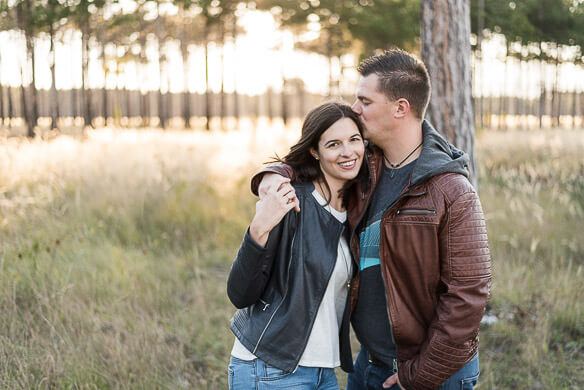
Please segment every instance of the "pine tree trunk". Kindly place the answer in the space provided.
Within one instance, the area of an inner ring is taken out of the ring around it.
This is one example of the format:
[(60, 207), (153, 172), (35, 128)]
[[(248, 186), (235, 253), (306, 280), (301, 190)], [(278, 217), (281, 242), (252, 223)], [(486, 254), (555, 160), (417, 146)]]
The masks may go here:
[(104, 126), (107, 126), (108, 120), (108, 101), (107, 84), (107, 80), (109, 72), (106, 61), (105, 48), (106, 42), (105, 42), (103, 29), (100, 29), (100, 36), (101, 48), (100, 55), (102, 63), (102, 66), (104, 74), (104, 83), (101, 96), (102, 100), (102, 111)]
[(204, 43), (204, 50), (205, 72), (205, 116), (206, 120), (205, 127), (206, 130), (210, 130), (211, 113), (210, 100), (209, 74), (209, 58), (208, 54), (209, 36), (209, 24), (207, 18), (205, 22), (204, 35), (205, 40)]
[(281, 114), (284, 126), (288, 125), (287, 124), (288, 118), (288, 107), (286, 94), (287, 82), (286, 78), (283, 78), (283, 81), (281, 95)]
[(156, 34), (158, 45), (158, 56), (159, 76), (158, 103), (158, 114), (161, 128), (166, 128), (166, 118), (165, 114), (163, 96), (162, 92), (163, 78), (162, 65), (163, 61), (162, 46), (163, 42), (162, 23), (162, 19), (160, 15), (160, 3), (158, 0), (157, 5)]
[[(189, 64), (188, 62), (189, 58), (188, 47), (187, 42), (185, 38), (185, 24), (181, 23), (179, 32), (179, 36), (180, 44), (183, 66), (183, 74), (184, 80), (182, 110), (182, 115), (184, 123), (184, 128), (190, 129), (191, 127), (190, 123), (191, 113), (191, 106), (189, 86)], [(185, 19), (184, 5), (180, 2), (179, 7), (180, 13), (183, 20)]]
[[(5, 120), (4, 99), (4, 87), (1, 81), (1, 72), (0, 75), (0, 120), (0, 125), (4, 126)], [(0, 60), (0, 70), (1, 68), (1, 58)]]
[(51, 130), (57, 129), (57, 121), (59, 117), (59, 111), (58, 96), (56, 86), (56, 58), (55, 37), (55, 33), (54, 28), (52, 22), (50, 25), (50, 43), (51, 45), (50, 50), (52, 57), (50, 66), (52, 82), (51, 85), (50, 113), (51, 119)]
[(571, 114), (571, 122), (572, 128), (576, 128), (577, 109), (577, 105), (578, 95), (575, 89), (572, 93), (572, 97)]
[(7, 93), (8, 113), (8, 126), (10, 130), (12, 127), (12, 119), (14, 116), (14, 107), (12, 91), (12, 87), (8, 86), (7, 89)]
[(81, 91), (82, 115), (84, 122), (84, 127), (88, 126), (93, 127), (92, 123), (91, 102), (90, 90), (87, 85), (88, 81), (89, 49), (89, 27), (87, 21), (82, 28), (82, 82)]
[(470, 155), (471, 159), (469, 169), (471, 182), (476, 189), (478, 185), (478, 172), (475, 151), (475, 131), (472, 98), (472, 85), (470, 59), (471, 54), (470, 37), (470, 2), (462, 0), (422, 0), (422, 24), (421, 28), (422, 56), (429, 72), (432, 86), (432, 95), (426, 116), (436, 129), (455, 145)]
[[(233, 115), (236, 121), (235, 125), (237, 129), (239, 126), (239, 101), (237, 89), (237, 67), (234, 67), (234, 79), (233, 102)], [(233, 40), (234, 48), (236, 48), (237, 28), (237, 17), (234, 12), (232, 16), (232, 36)]]

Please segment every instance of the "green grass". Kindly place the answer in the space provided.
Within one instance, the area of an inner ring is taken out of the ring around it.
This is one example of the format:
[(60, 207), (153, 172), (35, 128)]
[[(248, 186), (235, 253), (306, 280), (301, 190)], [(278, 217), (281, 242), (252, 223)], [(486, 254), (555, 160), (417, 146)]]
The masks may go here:
[[(227, 324), (234, 311), (224, 292), (230, 264), (255, 207), (247, 179), (275, 150), (281, 154), (298, 134), (271, 129), (263, 131), (213, 134), (151, 131), (91, 131), (85, 139), (60, 137), (50, 141), (0, 140), (0, 389), (150, 389), (167, 388), (226, 389), (226, 367), (233, 340)], [(584, 133), (571, 131), (556, 131), (529, 133), (484, 131), (477, 140), (481, 174), (480, 193), (488, 224), (494, 279), (488, 313), (498, 318), (497, 323), (483, 327), (481, 335), (481, 389), (576, 389), (584, 387), (584, 287), (584, 237), (581, 220), (584, 215)]]

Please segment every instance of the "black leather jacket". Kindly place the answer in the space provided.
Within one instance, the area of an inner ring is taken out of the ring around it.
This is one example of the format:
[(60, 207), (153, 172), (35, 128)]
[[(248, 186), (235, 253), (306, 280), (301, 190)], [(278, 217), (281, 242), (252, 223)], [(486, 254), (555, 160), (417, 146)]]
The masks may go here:
[[(247, 231), (229, 275), (227, 293), (232, 303), (239, 309), (231, 320), (231, 329), (242, 344), (257, 357), (274, 366), (288, 372), (295, 370), (307, 344), (319, 307), (336, 263), (339, 240), (342, 234), (347, 234), (346, 226), (324, 209), (311, 194), (314, 188), (311, 182), (293, 185), (302, 211), (298, 214), (292, 209), (270, 233), (265, 247), (260, 246), (252, 240)], [(340, 343), (341, 368), (348, 372), (353, 370), (349, 339), (349, 305), (345, 309), (339, 335)]]

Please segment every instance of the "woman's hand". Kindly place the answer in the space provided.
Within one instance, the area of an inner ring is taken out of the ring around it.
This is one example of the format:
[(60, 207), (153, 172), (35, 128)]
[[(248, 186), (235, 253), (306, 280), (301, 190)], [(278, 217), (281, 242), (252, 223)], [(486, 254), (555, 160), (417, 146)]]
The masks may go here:
[(289, 183), (285, 183), (278, 190), (274, 187), (267, 189), (260, 200), (256, 204), (256, 213), (250, 225), (249, 232), (252, 239), (261, 246), (265, 246), (270, 232), (282, 219), (288, 212), (298, 204), (298, 200), (293, 187)]

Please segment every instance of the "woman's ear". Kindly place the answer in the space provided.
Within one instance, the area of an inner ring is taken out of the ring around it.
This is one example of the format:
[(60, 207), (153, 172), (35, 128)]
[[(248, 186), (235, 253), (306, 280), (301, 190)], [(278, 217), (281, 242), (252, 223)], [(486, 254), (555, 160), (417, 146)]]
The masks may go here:
[(317, 160), (319, 160), (319, 156), (317, 151), (313, 148), (310, 149), (310, 154)]

